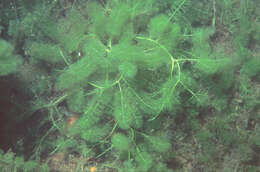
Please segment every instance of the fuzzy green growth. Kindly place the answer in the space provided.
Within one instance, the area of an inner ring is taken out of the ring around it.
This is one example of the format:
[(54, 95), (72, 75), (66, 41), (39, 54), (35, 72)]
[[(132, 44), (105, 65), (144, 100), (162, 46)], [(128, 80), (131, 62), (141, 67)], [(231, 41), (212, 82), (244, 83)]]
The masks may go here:
[(13, 48), (11, 44), (6, 41), (2, 40), (0, 40), (0, 76), (3, 75), (7, 75), (16, 72), (17, 68), (21, 65), (23, 61), (21, 57), (13, 54)]
[(151, 38), (155, 39), (161, 37), (166, 30), (168, 29), (169, 23), (169, 18), (167, 16), (163, 15), (159, 15), (155, 17), (151, 19), (151, 20), (148, 26), (149, 31), (150, 35)]
[(55, 37), (56, 40), (61, 43), (62, 46), (70, 53), (77, 50), (78, 49), (80, 44), (84, 37), (84, 35), (87, 30), (88, 21), (82, 16), (78, 10), (76, 10), (72, 9), (67, 15), (65, 19), (59, 20), (59, 22), (57, 25), (57, 34)]
[(134, 64), (130, 63), (126, 63), (128, 62), (124, 63), (120, 65), (119, 66), (119, 70), (122, 76), (128, 78), (132, 78), (136, 75), (137, 71), (137, 68)]
[[(94, 157), (121, 172), (170, 172), (172, 157), (175, 153), (172, 149), (172, 144), (181, 142), (183, 138), (196, 141), (200, 158), (195, 160), (208, 165), (215, 161), (217, 154), (216, 143), (226, 146), (235, 146), (234, 142), (247, 143), (234, 138), (242, 134), (231, 134), (242, 131), (244, 126), (231, 127), (229, 122), (236, 123), (238, 116), (237, 109), (243, 108), (255, 115), (259, 105), (258, 89), (253, 87), (258, 81), (259, 67), (260, 63), (257, 54), (250, 53), (254, 41), (259, 42), (259, 38), (256, 23), (254, 30), (250, 31), (250, 21), (255, 20), (248, 17), (237, 15), (233, 18), (227, 18), (234, 28), (238, 21), (242, 32), (236, 39), (240, 53), (236, 55), (230, 52), (219, 51), (218, 43), (235, 33), (233, 27), (228, 34), (222, 34), (220, 16), (222, 12), (218, 1), (210, 3), (184, 0), (143, 0), (109, 0), (93, 1), (74, 1), (72, 8), (60, 8), (61, 4), (57, 1), (51, 1), (52, 7), (36, 8), (35, 12), (21, 16), (21, 20), (12, 20), (9, 24), (9, 36), (14, 37), (19, 40), (19, 28), (26, 43), (25, 55), (29, 55), (29, 62), (40, 61), (51, 63), (50, 67), (53, 72), (49, 72), (50, 83), (44, 88), (53, 93), (49, 97), (44, 95), (43, 101), (51, 100), (63, 92), (63, 96), (49, 106), (45, 106), (50, 112), (51, 121), (54, 129), (61, 132), (66, 137), (60, 137), (55, 143), (55, 150), (73, 150), (86, 157)], [(0, 72), (5, 71), (2, 75), (13, 73), (16, 69), (18, 60), (14, 58), (12, 46), (4, 41), (0, 41)], [(69, 117), (59, 109), (77, 114), (77, 118), (74, 124), (68, 124)], [(259, 139), (253, 140), (250, 132), (245, 132), (244, 136), (238, 139), (249, 138), (252, 146), (259, 146)], [(231, 8), (235, 1), (227, 0), (224, 3)], [(218, 120), (223, 113), (227, 118), (222, 120)], [(249, 0), (244, 0), (243, 4), (249, 4)], [(240, 74), (239, 82), (234, 78)], [(117, 157), (115, 161), (108, 156)], [(53, 90), (51, 81), (55, 81)], [(47, 13), (41, 14), (45, 9)], [(118, 167), (113, 167), (115, 163)]]
[(105, 138), (106, 134), (107, 136), (108, 134), (111, 129), (112, 128), (108, 125), (106, 125), (100, 126), (102, 125), (99, 125), (92, 127), (86, 130), (82, 130), (81, 133), (81, 138), (89, 142), (94, 143), (99, 142), (104, 138)]
[(64, 71), (58, 78), (56, 84), (56, 88), (60, 90), (65, 89), (71, 88), (77, 84), (86, 83), (88, 76), (89, 76), (94, 72), (96, 68), (94, 64), (94, 59), (83, 57), (82, 59), (75, 63), (69, 66), (69, 68)]
[(125, 129), (129, 129), (132, 125), (132, 127), (137, 126), (141, 121), (139, 120), (143, 120), (140, 117), (138, 118), (139, 115), (137, 102), (135, 101), (135, 97), (133, 93), (132, 93), (130, 89), (126, 89), (128, 90), (122, 90), (115, 94), (115, 101), (114, 103), (115, 109), (113, 114), (115, 118), (115, 119), (118, 123), (120, 128)]
[(45, 43), (41, 43), (33, 42), (28, 48), (28, 53), (31, 57), (35, 59), (40, 60), (46, 61), (52, 63), (58, 62), (62, 60), (63, 60), (62, 55), (61, 49), (56, 45), (49, 44)]
[(131, 145), (130, 142), (129, 138), (128, 138), (124, 135), (119, 133), (115, 133), (117, 134), (114, 134), (111, 141), (112, 141), (112, 146), (116, 148), (117, 150), (121, 151), (125, 151), (129, 150)]
[(153, 163), (153, 160), (150, 154), (146, 152), (140, 152), (136, 155), (135, 159), (138, 165), (137, 170), (138, 171), (143, 172), (150, 171), (148, 170), (152, 167)]
[(160, 153), (164, 153), (170, 151), (171, 147), (171, 144), (169, 140), (163, 137), (153, 136), (148, 136), (146, 137), (149, 142), (151, 145), (152, 150)]
[(257, 75), (258, 73), (259, 75), (260, 69), (260, 58), (258, 57), (252, 57), (249, 61), (244, 64), (241, 70), (242, 74), (249, 76), (247, 77), (252, 77)]
[(86, 102), (84, 95), (84, 92), (81, 88), (80, 90), (78, 90), (74, 92), (72, 92), (72, 95), (67, 98), (67, 102), (70, 110), (73, 112), (83, 112), (84, 108), (84, 106)]
[(109, 36), (112, 40), (114, 39), (118, 39), (121, 35), (123, 31), (127, 25), (127, 22), (130, 16), (130, 13), (131, 7), (130, 7), (125, 3), (114, 3), (113, 9), (110, 14), (109, 18), (107, 20), (107, 32)]

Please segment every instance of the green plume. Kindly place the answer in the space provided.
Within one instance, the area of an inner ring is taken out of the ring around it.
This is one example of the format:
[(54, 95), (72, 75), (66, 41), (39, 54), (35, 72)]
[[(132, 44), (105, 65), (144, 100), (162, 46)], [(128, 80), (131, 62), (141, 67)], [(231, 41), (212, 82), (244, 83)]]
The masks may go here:
[(7, 75), (16, 72), (19, 66), (22, 65), (23, 60), (22, 59), (19, 55), (14, 55), (13, 52), (13, 48), (11, 44), (4, 40), (0, 40), (0, 76), (3, 75)]
[(121, 151), (125, 151), (129, 150), (131, 145), (130, 143), (130, 139), (125, 136), (125, 135), (119, 133), (115, 133), (117, 134), (114, 134), (111, 141), (112, 141), (112, 146)]

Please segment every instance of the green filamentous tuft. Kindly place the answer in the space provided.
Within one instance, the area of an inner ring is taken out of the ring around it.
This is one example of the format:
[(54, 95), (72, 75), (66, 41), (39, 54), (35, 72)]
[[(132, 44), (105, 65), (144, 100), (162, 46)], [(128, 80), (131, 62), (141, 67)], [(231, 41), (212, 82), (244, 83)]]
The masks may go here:
[[(167, 172), (203, 169), (210, 171), (250, 170), (260, 158), (256, 155), (259, 145), (258, 123), (260, 98), (258, 85), (260, 81), (259, 38), (259, 20), (257, 6), (253, 0), (192, 0), (90, 0), (86, 1), (66, 0), (37, 0), (12, 0), (16, 2), (3, 1), (0, 7), (0, 35), (4, 40), (0, 39), (0, 86), (5, 86), (5, 81), (10, 78), (12, 86), (10, 96), (0, 96), (0, 102), (21, 107), (14, 98), (17, 85), (12, 81), (18, 79), (30, 90), (30, 110), (20, 112), (15, 118), (21, 119), (28, 114), (28, 119), (20, 123), (30, 123), (33, 118), (32, 132), (24, 132), (36, 139), (18, 147), (35, 151), (31, 157), (21, 157), (15, 158), (13, 154), (0, 152), (0, 163), (7, 163), (7, 171), (67, 171), (58, 169), (48, 169), (47, 164), (36, 164), (35, 158), (54, 166), (50, 161), (64, 154), (65, 159), (58, 164), (64, 165), (72, 159), (77, 163), (72, 171), (89, 171), (89, 163), (97, 164), (97, 171), (142, 172)], [(7, 128), (17, 128), (4, 121)], [(234, 159), (234, 163), (225, 164), (229, 158)], [(23, 81), (26, 77), (31, 79)]]
[(104, 125), (102, 126), (100, 125), (96, 125), (98, 126), (94, 126), (85, 130), (82, 130), (81, 133), (81, 138), (89, 142), (94, 143), (102, 141), (109, 132), (111, 129), (112, 128), (108, 125)]
[(57, 79), (56, 86), (56, 88), (61, 90), (70, 88), (78, 84), (81, 84), (86, 83), (87, 79), (88, 75), (89, 76), (95, 71), (96, 67), (94, 61), (94, 59), (86, 57), (83, 57), (82, 59), (75, 63), (69, 66), (69, 68), (64, 71)]
[(60, 48), (56, 45), (48, 44), (44, 43), (40, 43), (34, 42), (28, 47), (28, 53), (31, 57), (35, 59), (40, 60), (46, 61), (52, 63), (58, 62), (63, 60), (62, 56), (62, 52)]
[(20, 65), (22, 65), (23, 59), (18, 55), (13, 54), (13, 48), (11, 44), (3, 40), (0, 40), (0, 76), (3, 75), (7, 75), (16, 72)]
[(148, 143), (150, 143), (153, 150), (160, 153), (164, 153), (168, 151), (170, 151), (171, 147), (171, 145), (170, 140), (167, 139), (162, 137), (154, 136), (147, 136)]
[(119, 66), (119, 70), (121, 74), (123, 77), (132, 78), (136, 75), (137, 71), (137, 67), (133, 64), (129, 63), (124, 63), (120, 65)]
[(131, 146), (129, 138), (122, 134), (118, 133), (113, 136), (111, 142), (112, 140), (112, 146), (116, 148), (116, 149), (121, 151), (125, 151), (129, 150)]

